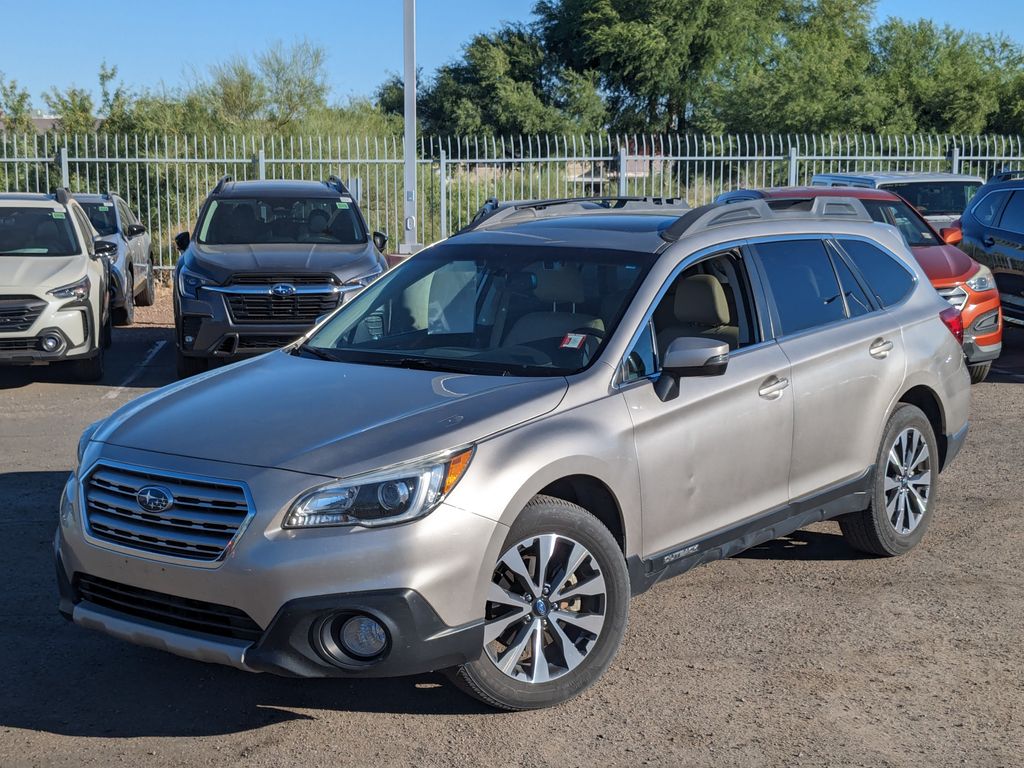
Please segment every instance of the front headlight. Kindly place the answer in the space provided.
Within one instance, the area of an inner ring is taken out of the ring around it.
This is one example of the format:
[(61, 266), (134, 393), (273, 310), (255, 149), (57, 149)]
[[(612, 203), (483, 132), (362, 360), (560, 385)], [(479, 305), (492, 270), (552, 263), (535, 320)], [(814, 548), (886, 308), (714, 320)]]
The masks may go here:
[(452, 452), (319, 486), (301, 497), (292, 505), (283, 523), (283, 528), (305, 528), (335, 526), (359, 526), (372, 527), (396, 524), (422, 517), (437, 507), (463, 476), (473, 454), (473, 448)]
[(384, 273), (385, 269), (384, 265), (378, 264), (372, 271), (346, 281), (344, 285), (351, 286), (357, 285), (361, 287), (365, 287), (369, 285), (377, 279)]
[(89, 425), (83, 432), (78, 443), (77, 452), (77, 457), (78, 463), (80, 466), (87, 446), (91, 439), (102, 423), (102, 419)]
[(973, 291), (980, 292), (990, 290), (996, 287), (995, 281), (992, 273), (989, 268), (983, 265), (979, 265), (979, 269), (966, 283)]
[(179, 271), (178, 280), (178, 288), (181, 295), (191, 298), (198, 298), (198, 290), (204, 286), (217, 284), (212, 280), (204, 276), (191, 271), (184, 267)]
[(74, 283), (51, 290), (48, 293), (60, 299), (75, 299), (81, 301), (87, 299), (91, 290), (91, 281), (87, 275), (80, 280)]

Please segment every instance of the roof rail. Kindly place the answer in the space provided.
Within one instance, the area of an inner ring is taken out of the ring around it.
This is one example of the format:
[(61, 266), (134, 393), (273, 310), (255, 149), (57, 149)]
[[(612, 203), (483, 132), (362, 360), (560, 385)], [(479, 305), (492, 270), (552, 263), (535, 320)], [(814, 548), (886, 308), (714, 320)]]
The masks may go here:
[(989, 179), (989, 183), (996, 183), (1008, 181), (1019, 178), (1024, 178), (1024, 169), (1004, 169), (992, 175)]
[(69, 188), (65, 187), (57, 187), (53, 192), (56, 202), (62, 205), (67, 205), (71, 199), (71, 194)]
[(333, 187), (342, 195), (351, 195), (347, 187), (337, 175), (330, 175), (328, 179), (325, 183), (328, 187)]
[(455, 234), (459, 234), (471, 231), (486, 224), (495, 224), (518, 216), (532, 218), (543, 218), (541, 212), (551, 208), (574, 206), (574, 209), (564, 213), (603, 209), (608, 210), (646, 210), (670, 208), (685, 209), (689, 207), (684, 198), (625, 196), (613, 196), (615, 195), (499, 202), (495, 197), (487, 199), (468, 224)]
[(216, 185), (213, 190), (213, 194), (217, 194), (221, 192), (226, 184), (233, 182), (233, 177), (229, 175), (223, 175), (218, 181)]
[(675, 242), (682, 237), (719, 226), (756, 221), (777, 221), (797, 219), (822, 220), (839, 220), (873, 222), (861, 200), (853, 197), (815, 197), (809, 210), (773, 210), (764, 199), (740, 201), (729, 203), (712, 203), (689, 211), (660, 233), (661, 237), (668, 242)]

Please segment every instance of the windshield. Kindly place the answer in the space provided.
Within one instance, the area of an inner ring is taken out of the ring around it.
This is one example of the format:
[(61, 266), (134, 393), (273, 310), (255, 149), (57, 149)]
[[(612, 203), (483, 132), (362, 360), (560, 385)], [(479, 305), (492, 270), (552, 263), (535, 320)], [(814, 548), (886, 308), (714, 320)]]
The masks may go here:
[(901, 201), (878, 200), (862, 199), (861, 201), (874, 221), (889, 224), (897, 227), (908, 246), (917, 247), (940, 245), (941, 243), (925, 220), (907, 204)]
[(595, 249), (484, 245), (480, 246), (442, 244), (423, 251), (364, 290), (297, 351), (338, 361), (496, 375), (554, 376), (579, 372), (594, 360), (614, 330), (656, 256), (649, 254)]
[(944, 182), (915, 182), (887, 184), (880, 187), (899, 195), (925, 216), (960, 216), (982, 183), (975, 181), (946, 181)]
[(79, 202), (85, 211), (89, 219), (99, 236), (107, 236), (116, 234), (118, 230), (115, 211), (113, 204), (105, 203)]
[(343, 245), (367, 243), (366, 233), (355, 211), (353, 203), (333, 198), (256, 197), (216, 199), (211, 202), (199, 227), (199, 243), (214, 245), (241, 244), (318, 244)]
[(46, 207), (0, 207), (0, 256), (23, 255), (69, 256), (79, 253), (79, 248), (67, 213)]

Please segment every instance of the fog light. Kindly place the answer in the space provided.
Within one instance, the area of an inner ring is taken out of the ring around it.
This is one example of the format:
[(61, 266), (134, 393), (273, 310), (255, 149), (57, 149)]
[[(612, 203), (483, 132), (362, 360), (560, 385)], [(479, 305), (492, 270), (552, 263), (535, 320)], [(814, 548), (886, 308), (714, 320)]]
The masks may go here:
[(380, 655), (386, 648), (388, 637), (386, 630), (380, 623), (368, 616), (356, 616), (347, 620), (342, 628), (340, 639), (345, 652), (356, 658), (369, 659)]
[(42, 338), (41, 343), (43, 350), (50, 353), (55, 352), (61, 347), (62, 341), (60, 337), (55, 335), (47, 335)]

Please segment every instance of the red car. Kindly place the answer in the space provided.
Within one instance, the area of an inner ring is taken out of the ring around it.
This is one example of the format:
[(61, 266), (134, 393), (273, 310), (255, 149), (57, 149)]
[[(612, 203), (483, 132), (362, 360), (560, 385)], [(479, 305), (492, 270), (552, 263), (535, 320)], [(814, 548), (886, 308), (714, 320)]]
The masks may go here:
[(979, 383), (988, 375), (992, 363), (1001, 353), (1003, 324), (999, 294), (991, 272), (954, 245), (963, 237), (956, 227), (937, 231), (910, 205), (898, 195), (884, 190), (846, 187), (780, 187), (763, 190), (736, 190), (719, 195), (715, 202), (725, 203), (754, 199), (766, 199), (773, 208), (786, 207), (823, 196), (855, 198), (861, 200), (873, 220), (895, 226), (899, 231), (936, 289), (949, 303), (960, 310), (964, 329), (963, 345), (972, 383)]

